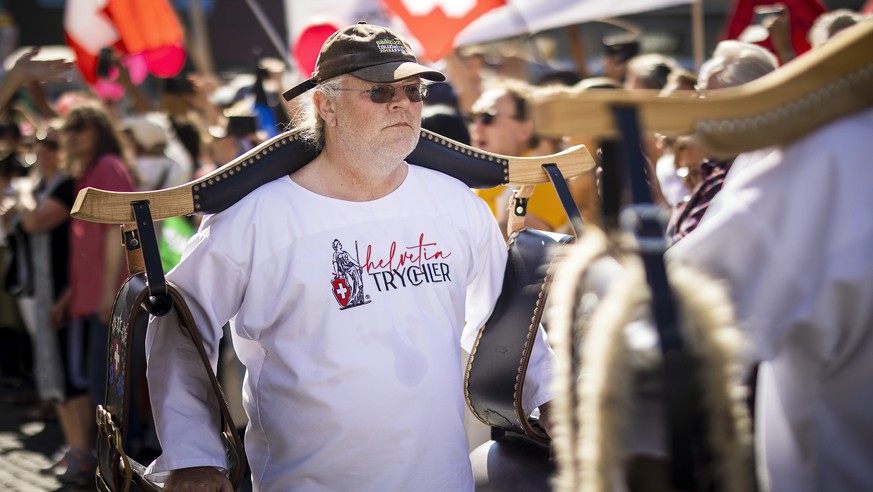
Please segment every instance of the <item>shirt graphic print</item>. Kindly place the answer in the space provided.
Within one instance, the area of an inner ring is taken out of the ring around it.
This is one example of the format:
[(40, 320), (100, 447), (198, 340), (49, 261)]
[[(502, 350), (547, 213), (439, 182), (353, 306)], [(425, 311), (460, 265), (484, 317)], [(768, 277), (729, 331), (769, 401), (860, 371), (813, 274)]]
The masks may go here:
[(333, 277), (330, 281), (333, 295), (342, 310), (362, 305), (371, 302), (371, 296), (364, 293), (365, 278), (377, 292), (381, 293), (403, 288), (415, 287), (425, 284), (432, 284), (452, 281), (450, 265), (442, 260), (451, 256), (451, 252), (441, 251), (436, 241), (425, 242), (425, 234), (421, 233), (416, 244), (401, 246), (395, 240), (381, 247), (375, 247), (371, 244), (366, 245), (364, 263), (360, 261), (358, 241), (355, 241), (355, 258), (343, 248), (342, 242), (338, 239), (333, 239), (332, 272)]

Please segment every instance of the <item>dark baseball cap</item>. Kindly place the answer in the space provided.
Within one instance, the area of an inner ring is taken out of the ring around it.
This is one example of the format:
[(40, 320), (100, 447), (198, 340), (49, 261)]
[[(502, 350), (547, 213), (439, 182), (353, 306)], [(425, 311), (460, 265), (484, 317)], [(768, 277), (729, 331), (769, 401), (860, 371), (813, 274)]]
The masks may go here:
[(345, 28), (331, 35), (324, 43), (320, 51), (312, 77), (283, 93), (283, 97), (288, 101), (313, 88), (319, 83), (340, 75), (349, 74), (370, 82), (390, 83), (418, 75), (425, 79), (435, 81), (445, 81), (445, 75), (430, 68), (419, 64), (409, 44), (398, 35), (386, 28), (361, 22)]
[(620, 33), (606, 36), (602, 40), (602, 42), (606, 55), (615, 57), (625, 61), (639, 54), (640, 48), (640, 43), (638, 34), (634, 33)]

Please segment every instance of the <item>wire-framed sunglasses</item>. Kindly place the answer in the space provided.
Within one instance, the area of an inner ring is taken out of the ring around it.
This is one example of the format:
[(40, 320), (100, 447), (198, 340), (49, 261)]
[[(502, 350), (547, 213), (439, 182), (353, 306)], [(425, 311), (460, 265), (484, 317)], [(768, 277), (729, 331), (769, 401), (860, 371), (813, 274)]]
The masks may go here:
[(498, 115), (496, 112), (472, 112), (467, 115), (466, 120), (468, 124), (472, 124), (479, 121), (485, 126), (491, 126)]
[[(369, 90), (351, 89), (340, 89), (338, 90), (357, 91), (368, 93), (371, 101), (378, 104), (387, 103), (393, 100), (399, 87), (385, 84), (375, 84)], [(411, 102), (420, 102), (427, 97), (428, 91), (428, 86), (423, 83), (416, 83), (402, 86), (400, 88), (409, 100)]]

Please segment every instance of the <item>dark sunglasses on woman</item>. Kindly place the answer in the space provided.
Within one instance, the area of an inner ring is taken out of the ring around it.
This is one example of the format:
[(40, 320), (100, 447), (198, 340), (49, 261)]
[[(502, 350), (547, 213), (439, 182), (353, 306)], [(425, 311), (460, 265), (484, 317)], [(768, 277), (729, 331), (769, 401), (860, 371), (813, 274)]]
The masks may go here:
[(36, 142), (50, 150), (55, 151), (59, 150), (60, 144), (58, 140), (52, 139), (41, 139)]

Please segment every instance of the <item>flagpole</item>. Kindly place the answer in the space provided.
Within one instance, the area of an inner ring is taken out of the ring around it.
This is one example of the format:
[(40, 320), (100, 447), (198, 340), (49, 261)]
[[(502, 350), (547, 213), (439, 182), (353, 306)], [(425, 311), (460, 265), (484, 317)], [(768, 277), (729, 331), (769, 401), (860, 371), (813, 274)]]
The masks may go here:
[(704, 23), (703, 0), (694, 0), (692, 4), (692, 21), (693, 43), (693, 54), (695, 66), (695, 71), (699, 71), (704, 59)]
[(246, 0), (246, 2), (252, 11), (262, 28), (277, 51), (282, 57), (283, 61), (286, 65), (290, 63), (290, 56), (287, 49), (284, 46), (277, 32), (272, 25), (266, 15), (255, 0)]
[(207, 25), (200, 2), (200, 0), (191, 0), (189, 4), (189, 13), (191, 17), (192, 31), (191, 35), (192, 39), (192, 48), (191, 52), (193, 60), (198, 69), (203, 73), (211, 75), (215, 73), (213, 60), (209, 38)]
[(568, 37), (571, 56), (577, 68), (577, 72), (583, 79), (589, 76), (587, 68), (585, 48), (582, 37), (579, 32), (579, 25), (573, 25), (565, 27), (565, 31)]

